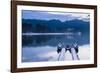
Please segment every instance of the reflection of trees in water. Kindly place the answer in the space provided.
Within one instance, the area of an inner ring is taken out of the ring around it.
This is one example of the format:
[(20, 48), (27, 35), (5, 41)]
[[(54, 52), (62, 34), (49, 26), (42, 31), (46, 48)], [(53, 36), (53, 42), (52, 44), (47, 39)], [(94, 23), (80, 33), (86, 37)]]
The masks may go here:
[(40, 35), (36, 35), (34, 36), (22, 36), (22, 45), (25, 46), (35, 46), (42, 45), (42, 44), (47, 42), (55, 36), (46, 36)]
[(33, 41), (37, 44), (41, 44), (46, 42), (53, 38), (55, 36), (46, 36), (40, 35), (38, 36), (39, 35), (32, 37), (34, 38)]
[(22, 46), (25, 46), (26, 44), (26, 46), (32, 43), (33, 41), (32, 42), (32, 37), (30, 36), (22, 36)]
[(26, 35), (28, 36), (24, 35), (22, 37), (22, 46), (47, 46), (45, 45), (53, 46), (57, 46), (58, 43), (61, 42), (59, 43), (64, 43), (65, 45), (68, 44), (72, 44), (76, 42), (80, 45), (85, 44), (89, 44), (90, 42), (89, 43), (90, 39), (89, 41), (90, 37), (89, 39), (89, 33), (85, 33), (81, 35), (82, 36), (74, 35), (70, 36), (74, 38), (68, 38), (68, 36), (64, 35), (36, 35), (30, 36)]
[[(22, 38), (22, 45), (25, 46), (33, 46), (46, 45), (51, 45), (51, 44), (54, 45), (56, 44), (57, 46), (57, 42), (58, 43), (62, 41), (62, 37), (63, 38), (65, 37), (62, 35), (57, 36), (59, 35), (39, 35), (27, 36), (23, 35)], [(54, 43), (55, 41), (56, 43)], [(52, 44), (52, 43), (53, 43), (54, 44)]]

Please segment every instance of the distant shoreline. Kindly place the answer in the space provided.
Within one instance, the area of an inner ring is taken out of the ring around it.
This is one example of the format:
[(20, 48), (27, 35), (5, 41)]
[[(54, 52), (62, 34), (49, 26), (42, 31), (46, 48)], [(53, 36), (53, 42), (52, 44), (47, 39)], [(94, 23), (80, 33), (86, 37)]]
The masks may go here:
[[(67, 32), (69, 33), (22, 33), (22, 35), (73, 35), (75, 33), (71, 32)], [(78, 33), (77, 32), (77, 34), (78, 34)]]

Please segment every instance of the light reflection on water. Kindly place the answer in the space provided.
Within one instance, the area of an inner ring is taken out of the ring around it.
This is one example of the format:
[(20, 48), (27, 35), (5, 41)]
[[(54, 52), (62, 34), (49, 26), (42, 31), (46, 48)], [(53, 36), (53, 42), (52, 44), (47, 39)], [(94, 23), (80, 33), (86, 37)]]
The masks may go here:
[(22, 46), (44, 46), (48, 45), (51, 46), (55, 46), (59, 43), (70, 44), (76, 43), (76, 41), (79, 45), (88, 44), (89, 44), (89, 34), (87, 33), (83, 33), (83, 34), (80, 32), (76, 32), (78, 33), (23, 33), (22, 38)]

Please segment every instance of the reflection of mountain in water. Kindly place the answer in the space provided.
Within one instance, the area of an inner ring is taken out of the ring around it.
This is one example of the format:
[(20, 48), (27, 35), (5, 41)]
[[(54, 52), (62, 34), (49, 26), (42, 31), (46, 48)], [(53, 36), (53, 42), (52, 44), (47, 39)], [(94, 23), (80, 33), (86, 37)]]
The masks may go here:
[(85, 44), (89, 44), (89, 36), (87, 32), (86, 34), (78, 35), (67, 36), (65, 35), (39, 35), (29, 36), (25, 36), (24, 34), (23, 38), (22, 42), (23, 40), (22, 44), (23, 42), (23, 46), (43, 46), (47, 45), (51, 46), (55, 46), (60, 42), (66, 44), (72, 44), (76, 42), (77, 42), (81, 45)]
[(43, 46), (47, 45), (51, 46), (55, 46), (60, 42), (64, 43), (65, 44), (71, 44), (77, 42), (81, 45), (85, 44), (89, 44), (89, 36), (90, 36), (89, 32), (90, 28), (89, 26), (89, 22), (85, 22), (81, 20), (74, 20), (62, 22), (59, 20), (48, 20), (50, 21), (44, 20), (38, 20), (32, 19), (34, 20), (30, 19), (32, 20), (28, 19), (23, 19), (22, 24), (22, 32), (25, 33), (70, 33), (70, 32), (74, 34), (70, 35), (23, 35), (22, 38), (22, 45), (25, 46)]

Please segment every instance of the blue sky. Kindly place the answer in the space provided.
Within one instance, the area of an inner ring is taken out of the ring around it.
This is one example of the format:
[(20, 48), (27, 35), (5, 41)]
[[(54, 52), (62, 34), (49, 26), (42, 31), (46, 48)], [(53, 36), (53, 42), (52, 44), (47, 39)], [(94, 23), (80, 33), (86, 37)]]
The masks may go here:
[(53, 12), (49, 11), (48, 12), (46, 11), (40, 11), (26, 10), (22, 10), (22, 18), (27, 19), (35, 19), (46, 20), (50, 20), (54, 19), (62, 21), (62, 22), (71, 20), (76, 19), (87, 21), (91, 20), (90, 19), (90, 15), (87, 13), (78, 13), (72, 12), (74, 13), (70, 12), (71, 13), (67, 12), (55, 12), (51, 11)]

